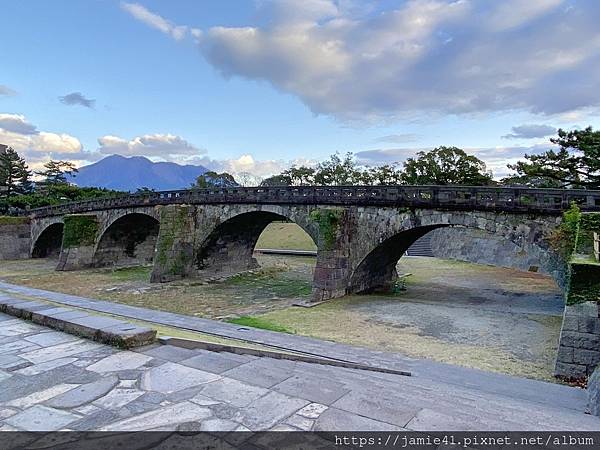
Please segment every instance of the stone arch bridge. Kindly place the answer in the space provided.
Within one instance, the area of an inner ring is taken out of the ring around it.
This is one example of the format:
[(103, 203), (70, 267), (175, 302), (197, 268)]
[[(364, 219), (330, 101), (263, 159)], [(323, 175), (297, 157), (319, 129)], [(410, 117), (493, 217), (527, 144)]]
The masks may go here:
[(396, 263), (414, 241), (434, 229), (445, 227), (462, 227), (494, 233), (511, 242), (536, 260), (541, 270), (552, 275), (562, 287), (565, 264), (549, 245), (548, 237), (561, 221), (561, 214), (574, 201), (584, 210), (600, 210), (600, 191), (588, 191), (475, 187), (425, 186), (393, 186), (353, 187), (289, 187), (204, 189), (143, 193), (34, 209), (27, 212), (29, 226), (28, 257), (59, 256), (57, 270), (72, 270), (95, 267), (153, 263), (152, 281), (163, 282), (181, 278), (232, 274), (256, 267), (253, 251), (260, 234), (270, 222), (284, 220), (296, 223), (312, 237), (318, 248), (313, 284), (313, 301), (320, 301), (348, 294), (390, 290), (396, 278)]

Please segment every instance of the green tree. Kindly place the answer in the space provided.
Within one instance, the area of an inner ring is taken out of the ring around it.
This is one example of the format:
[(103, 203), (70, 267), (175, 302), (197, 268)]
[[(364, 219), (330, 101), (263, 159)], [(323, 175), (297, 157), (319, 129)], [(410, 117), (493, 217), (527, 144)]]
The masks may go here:
[(403, 183), (413, 185), (469, 185), (476, 186), (493, 184), (493, 179), (491, 173), (487, 171), (483, 161), (459, 148), (441, 146), (427, 152), (423, 151), (419, 152), (416, 157), (407, 159), (404, 165)]
[(2, 210), (6, 211), (10, 205), (12, 199), (16, 196), (26, 194), (31, 191), (31, 185), (30, 178), (31, 174), (25, 161), (15, 150), (10, 147), (6, 147), (0, 153), (0, 197)]
[(499, 181), (500, 185), (508, 187), (520, 187), (543, 188), (560, 188), (563, 186), (559, 181), (544, 177), (537, 176), (519, 175), (514, 175), (503, 178)]
[(67, 175), (74, 176), (79, 171), (73, 163), (66, 161), (59, 160), (59, 161), (52, 160), (44, 164), (44, 170), (35, 173), (43, 178), (41, 185), (47, 186), (59, 184), (67, 182)]
[(401, 184), (403, 175), (402, 171), (397, 168), (397, 163), (392, 164), (386, 164), (381, 166), (369, 167), (362, 172), (361, 184), (368, 185), (394, 185)]
[(566, 131), (558, 129), (558, 137), (549, 139), (553, 143), (559, 146), (558, 151), (550, 150), (538, 155), (524, 155), (526, 161), (520, 161), (513, 165), (507, 165), (520, 175), (531, 178), (537, 177), (551, 181), (557, 182), (560, 187), (596, 189), (600, 188), (600, 131), (594, 131), (591, 126), (583, 130)]
[(363, 173), (357, 165), (354, 160), (353, 154), (349, 152), (343, 158), (337, 153), (331, 155), (329, 159), (319, 163), (316, 169), (314, 177), (314, 184), (319, 185), (349, 185), (360, 184), (363, 177)]
[(209, 171), (197, 177), (196, 182), (192, 187), (201, 188), (226, 187), (234, 187), (239, 185), (231, 174), (225, 172), (219, 173), (213, 171)]
[(315, 169), (310, 167), (304, 166), (300, 166), (298, 167), (293, 167), (283, 172), (282, 175), (289, 177), (291, 185), (310, 185), (314, 184)]
[(261, 182), (260, 186), (266, 187), (285, 186), (292, 186), (292, 181), (291, 177), (284, 172), (284, 173), (266, 178)]

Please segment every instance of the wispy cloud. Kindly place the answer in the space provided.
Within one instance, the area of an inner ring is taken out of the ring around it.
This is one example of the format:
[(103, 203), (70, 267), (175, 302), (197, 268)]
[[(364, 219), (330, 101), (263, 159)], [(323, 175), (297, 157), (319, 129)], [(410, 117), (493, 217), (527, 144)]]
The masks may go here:
[(139, 21), (171, 37), (176, 40), (180, 40), (185, 37), (189, 30), (187, 26), (180, 26), (175, 24), (156, 13), (152, 12), (142, 5), (138, 3), (133, 3), (121, 2), (121, 8)]
[(16, 91), (5, 85), (0, 85), (0, 96), (11, 96), (16, 95)]
[(546, 125), (534, 124), (526, 124), (518, 126), (512, 127), (512, 133), (502, 136), (502, 138), (507, 139), (527, 139), (540, 138), (548, 136), (553, 135), (557, 132), (557, 129), (551, 126)]
[(394, 134), (382, 136), (374, 140), (375, 142), (400, 144), (403, 143), (415, 142), (419, 140), (420, 135), (412, 133), (403, 133), (401, 134)]

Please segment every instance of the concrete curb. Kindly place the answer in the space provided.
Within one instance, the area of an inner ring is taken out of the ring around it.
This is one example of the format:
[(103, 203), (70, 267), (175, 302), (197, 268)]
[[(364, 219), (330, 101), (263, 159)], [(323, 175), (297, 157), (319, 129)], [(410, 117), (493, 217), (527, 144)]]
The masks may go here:
[(37, 324), (120, 348), (132, 348), (150, 344), (156, 340), (156, 330), (137, 326), (124, 321), (102, 316), (92, 315), (84, 311), (61, 307), (51, 304), (19, 299), (0, 299), (0, 312), (33, 322)]

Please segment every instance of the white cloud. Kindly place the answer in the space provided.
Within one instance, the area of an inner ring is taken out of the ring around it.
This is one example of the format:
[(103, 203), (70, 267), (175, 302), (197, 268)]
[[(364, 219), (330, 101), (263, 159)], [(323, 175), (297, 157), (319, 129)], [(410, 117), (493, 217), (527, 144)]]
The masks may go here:
[(180, 136), (169, 134), (146, 134), (146, 135), (135, 137), (131, 140), (127, 140), (120, 137), (108, 135), (98, 139), (100, 147), (97, 151), (105, 155), (116, 154), (126, 156), (143, 155), (151, 158), (153, 157), (169, 161), (181, 163), (188, 163), (190, 159), (194, 158), (207, 152), (206, 150), (198, 148), (191, 144)]
[(57, 133), (46, 131), (40, 131), (22, 115), (5, 113), (0, 115), (0, 143), (14, 148), (19, 154), (25, 158), (31, 169), (39, 169), (43, 164), (51, 159), (69, 160), (77, 164), (92, 160), (87, 152), (83, 152), (81, 143), (77, 138), (65, 133)]
[(136, 19), (145, 24), (161, 32), (170, 36), (176, 40), (180, 40), (184, 38), (188, 31), (188, 27), (176, 25), (157, 14), (150, 11), (146, 8), (138, 3), (133, 3), (121, 2), (121, 8), (130, 14)]
[[(350, 1), (311, 0), (301, 2), (290, 0), (265, 0), (258, 3), (267, 26), (214, 27), (201, 31), (194, 28), (203, 56), (226, 77), (236, 76), (269, 82), (277, 89), (298, 96), (314, 113), (331, 115), (344, 120), (382, 120), (406, 117), (427, 117), (433, 114), (467, 114), (497, 111), (524, 111), (536, 114), (567, 116), (581, 110), (598, 111), (600, 104), (600, 38), (600, 3), (589, 0), (568, 3), (564, 0), (508, 0), (500, 2), (485, 0), (408, 0), (386, 11), (377, 11), (376, 6)], [(123, 7), (140, 20), (172, 36), (174, 24), (136, 4), (125, 3)]]
[(37, 134), (38, 132), (35, 126), (29, 123), (23, 115), (16, 114), (0, 113), (0, 129), (7, 132), (25, 135), (30, 135)]

